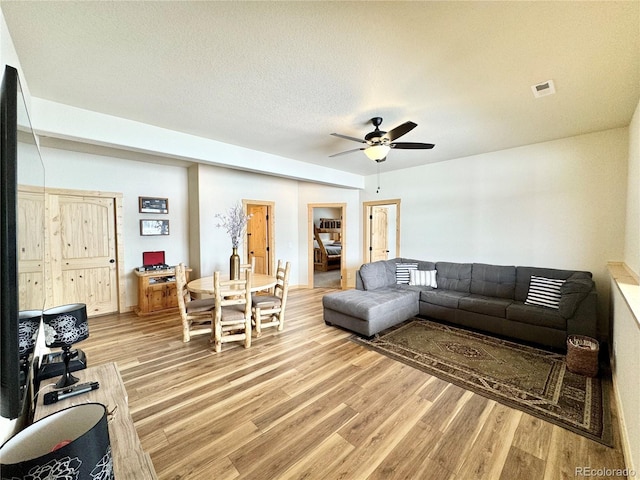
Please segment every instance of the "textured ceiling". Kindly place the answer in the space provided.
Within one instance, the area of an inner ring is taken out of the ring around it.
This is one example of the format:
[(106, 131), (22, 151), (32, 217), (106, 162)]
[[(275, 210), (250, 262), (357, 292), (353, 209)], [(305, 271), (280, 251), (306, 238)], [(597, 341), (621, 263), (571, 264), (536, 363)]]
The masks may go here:
[[(203, 2), (55, 2), (1, 1), (1, 7), (33, 96), (363, 175), (375, 173), (375, 164), (359, 152), (334, 158), (328, 155), (357, 147), (357, 143), (330, 136), (331, 131), (361, 138), (372, 129), (368, 119), (382, 115), (386, 131), (410, 119), (419, 125), (401, 140), (436, 143), (434, 150), (390, 152), (383, 170), (397, 169), (628, 125), (640, 95), (640, 2)], [(530, 86), (551, 79), (558, 93), (535, 100)]]

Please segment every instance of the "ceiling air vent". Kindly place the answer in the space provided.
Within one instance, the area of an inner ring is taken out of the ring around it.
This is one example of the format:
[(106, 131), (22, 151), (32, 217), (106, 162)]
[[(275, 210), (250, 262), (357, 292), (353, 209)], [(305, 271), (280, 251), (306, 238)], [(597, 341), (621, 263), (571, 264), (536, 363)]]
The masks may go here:
[(533, 90), (534, 97), (538, 98), (550, 95), (555, 94), (555, 87), (552, 79), (544, 82), (531, 86), (532, 92)]

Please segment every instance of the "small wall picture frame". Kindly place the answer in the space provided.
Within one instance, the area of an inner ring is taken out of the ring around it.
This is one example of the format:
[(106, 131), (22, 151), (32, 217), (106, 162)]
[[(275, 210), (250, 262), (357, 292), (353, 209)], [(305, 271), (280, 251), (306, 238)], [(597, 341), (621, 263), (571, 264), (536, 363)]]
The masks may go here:
[(140, 235), (142, 236), (165, 235), (169, 235), (169, 220), (142, 219), (140, 222)]
[(146, 213), (169, 214), (169, 203), (168, 198), (144, 197), (139, 197), (139, 213)]

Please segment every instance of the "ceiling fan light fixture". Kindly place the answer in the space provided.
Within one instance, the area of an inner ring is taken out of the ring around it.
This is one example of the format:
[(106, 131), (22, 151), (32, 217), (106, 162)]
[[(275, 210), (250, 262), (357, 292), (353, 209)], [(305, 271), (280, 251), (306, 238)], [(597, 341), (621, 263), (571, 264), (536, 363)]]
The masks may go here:
[(382, 122), (382, 117), (373, 117), (370, 122), (375, 126), (375, 130), (366, 134), (363, 140), (355, 137), (333, 133), (331, 135), (367, 145), (367, 146), (338, 153), (330, 156), (333, 157), (357, 151), (363, 151), (368, 158), (378, 163), (385, 161), (388, 154), (391, 149), (417, 150), (434, 148), (435, 144), (414, 142), (397, 142), (396, 140), (414, 129), (418, 124), (408, 121), (392, 129), (388, 132), (382, 131), (379, 127)]
[(371, 160), (379, 162), (385, 159), (391, 148), (387, 145), (382, 144), (378, 145), (374, 145), (369, 147), (364, 150), (365, 155)]

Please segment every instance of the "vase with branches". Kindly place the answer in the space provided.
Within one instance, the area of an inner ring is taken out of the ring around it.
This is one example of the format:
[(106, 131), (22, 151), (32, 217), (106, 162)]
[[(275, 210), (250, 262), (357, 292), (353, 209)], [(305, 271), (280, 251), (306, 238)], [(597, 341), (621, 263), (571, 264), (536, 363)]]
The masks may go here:
[(240, 202), (236, 202), (225, 214), (219, 213), (215, 214), (214, 218), (218, 219), (216, 227), (225, 229), (230, 237), (232, 245), (232, 254), (230, 258), (230, 279), (239, 279), (240, 258), (237, 251), (240, 241), (246, 230), (247, 224), (251, 216), (245, 213)]

